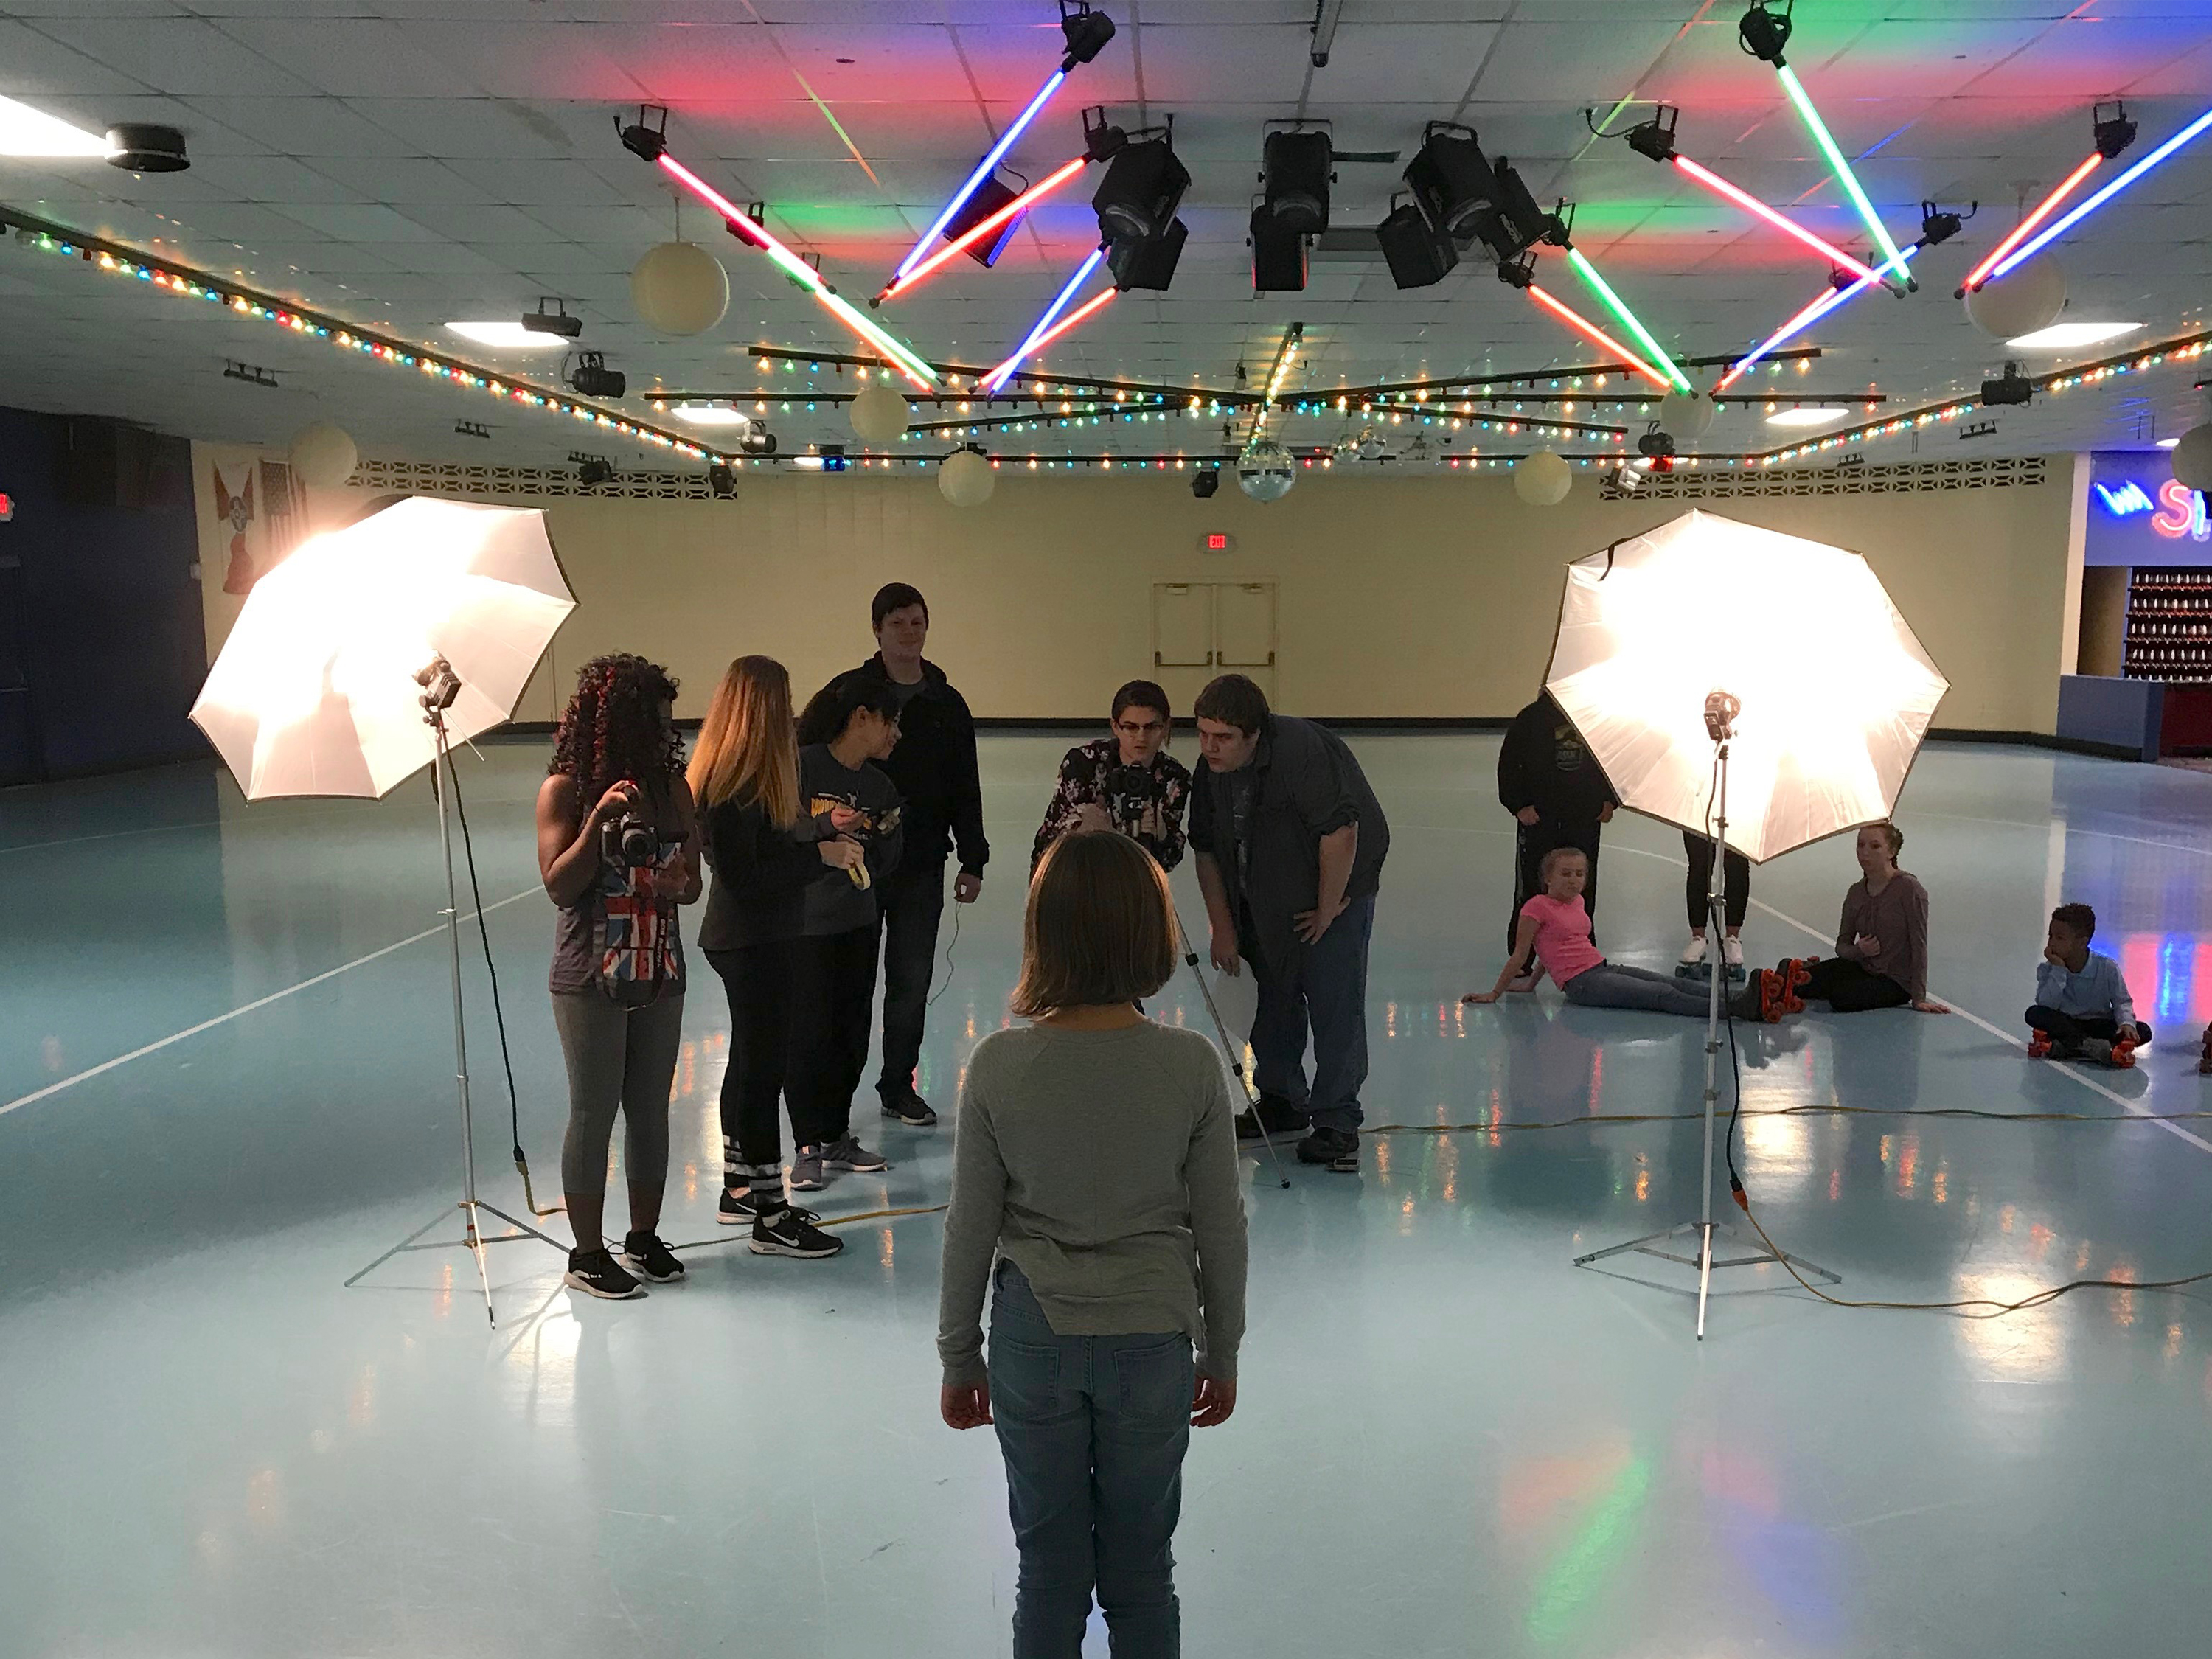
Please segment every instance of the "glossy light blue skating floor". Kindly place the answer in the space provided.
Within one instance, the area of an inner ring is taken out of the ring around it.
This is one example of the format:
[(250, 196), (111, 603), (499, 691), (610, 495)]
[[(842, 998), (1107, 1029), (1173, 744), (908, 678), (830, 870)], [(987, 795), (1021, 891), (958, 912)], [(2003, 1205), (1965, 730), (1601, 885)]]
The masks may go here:
[[(191, 769), (0, 797), (0, 1652), (9, 1656), (1001, 1655), (1013, 1572), (995, 1444), (935, 1419), (936, 1217), (860, 1224), (835, 1262), (766, 1261), (722, 1243), (713, 1217), (726, 1010), (709, 980), (689, 1006), (668, 1236), (698, 1241), (690, 1283), (620, 1306), (569, 1296), (551, 1250), (507, 1243), (492, 1252), (500, 1328), (488, 1328), (466, 1255), (406, 1255), (350, 1291), (340, 1281), (453, 1198), (459, 1174), (433, 820), (422, 780), (383, 803), (240, 804), (229, 782)], [(2002, 1320), (1824, 1307), (1763, 1269), (1729, 1273), (1700, 1346), (1680, 1272), (1637, 1256), (1608, 1278), (1569, 1258), (1694, 1213), (1698, 1128), (1688, 1122), (1371, 1137), (1358, 1177), (1252, 1171), (1253, 1317), (1237, 1419), (1194, 1442), (1179, 1553), (1192, 1655), (1617, 1656), (2197, 1654), (2212, 1615), (2202, 1528), (2212, 1474), (2212, 1316), (2203, 1295), (2089, 1292)], [(1934, 893), (1935, 989), (1961, 1013), (1810, 1018), (1746, 1053), (1747, 1103), (2106, 1114), (2106, 1123), (1766, 1115), (1747, 1125), (1745, 1170), (1767, 1226), (1862, 1298), (2016, 1297), (2076, 1275), (2155, 1279), (2212, 1269), (2212, 1126), (2126, 1120), (2202, 1108), (2194, 1036), (2212, 1013), (2212, 777), (2029, 752), (1950, 747), (1925, 757), (1903, 804), (1906, 859)], [(1370, 1124), (1512, 1123), (1694, 1108), (1701, 1027), (1656, 1016), (1564, 1010), (1554, 994), (1462, 1012), (1455, 996), (1493, 975), (1508, 895), (1509, 827), (1492, 793), (1495, 739), (1424, 735), (1358, 740), (1396, 833), (1375, 941)], [(532, 870), (528, 811), (544, 750), (516, 743), (464, 763), (539, 1196), (556, 1184), (561, 1073), (543, 985), (550, 921)], [(964, 924), (927, 1049), (927, 1091), (948, 1109), (971, 1041), (1002, 1022), (1028, 840), (1064, 738), (986, 740), (994, 876)], [(2132, 1074), (2030, 1064), (2014, 1041), (2051, 902), (2092, 902), (2162, 1038)], [(1626, 820), (1607, 839), (1600, 937), (1618, 957), (1661, 966), (1680, 943), (1679, 837)], [(1755, 961), (1820, 945), (1853, 867), (1835, 843), (1759, 871), (1747, 938)], [(896, 1166), (823, 1195), (832, 1214), (942, 1200), (951, 1135), (881, 1129)], [(487, 1193), (520, 1211), (480, 963), (469, 975)], [(1203, 1019), (1187, 979), (1158, 1000), (1167, 1018)]]

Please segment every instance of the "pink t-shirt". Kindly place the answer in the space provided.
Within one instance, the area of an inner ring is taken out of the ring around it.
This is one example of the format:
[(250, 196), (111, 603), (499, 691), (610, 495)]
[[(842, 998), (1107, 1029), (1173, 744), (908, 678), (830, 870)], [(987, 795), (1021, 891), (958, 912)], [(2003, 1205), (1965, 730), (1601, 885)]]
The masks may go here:
[(1536, 923), (1534, 950), (1537, 959), (1554, 982), (1564, 987), (1571, 979), (1606, 960), (1591, 941), (1591, 925), (1582, 895), (1563, 903), (1540, 893), (1525, 902), (1519, 915)]

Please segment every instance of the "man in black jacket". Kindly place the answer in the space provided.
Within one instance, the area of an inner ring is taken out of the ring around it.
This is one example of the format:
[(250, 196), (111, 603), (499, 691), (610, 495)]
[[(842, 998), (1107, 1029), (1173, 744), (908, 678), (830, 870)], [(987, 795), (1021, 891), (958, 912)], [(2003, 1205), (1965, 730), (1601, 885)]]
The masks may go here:
[(1547, 691), (1519, 712), (1506, 732), (1498, 762), (1498, 799), (1516, 818), (1516, 881), (1506, 932), (1509, 951), (1514, 943), (1521, 906), (1540, 890), (1540, 868), (1546, 854), (1559, 847), (1577, 847), (1587, 855), (1589, 872), (1583, 895), (1586, 908), (1594, 920), (1596, 902), (1601, 825), (1610, 821), (1620, 802), (1608, 779), (1565, 712)]
[[(1261, 688), (1243, 675), (1224, 675), (1208, 684), (1194, 705), (1203, 762), (1194, 778), (1189, 842), (1212, 927), (1211, 958), (1219, 971), (1235, 977), (1241, 959), (1252, 963), (1259, 1005), (1250, 1035), (1260, 1106), (1238, 1119), (1238, 1134), (1248, 1138), (1310, 1125), (1297, 1152), (1300, 1160), (1348, 1173), (1358, 1170), (1359, 1092), (1367, 1075), (1366, 976), (1376, 898), (1390, 836), (1385, 817), (1358, 763), (1341, 739), (1314, 722), (1272, 714)], [(1316, 1060), (1310, 1090), (1304, 1062), (1310, 1028)]]
[(973, 714), (939, 668), (921, 656), (930, 625), (927, 605), (919, 591), (902, 582), (880, 588), (872, 602), (872, 617), (879, 652), (854, 672), (885, 680), (902, 701), (898, 744), (882, 766), (904, 799), (902, 863), (877, 889), (883, 915), (884, 997), (881, 1074), (878, 1085), (885, 1115), (912, 1127), (932, 1127), (937, 1115), (919, 1094), (915, 1082), (945, 896), (945, 866), (949, 850), (956, 850), (960, 867), (952, 889), (957, 903), (969, 904), (978, 897), (989, 852), (985, 837)]

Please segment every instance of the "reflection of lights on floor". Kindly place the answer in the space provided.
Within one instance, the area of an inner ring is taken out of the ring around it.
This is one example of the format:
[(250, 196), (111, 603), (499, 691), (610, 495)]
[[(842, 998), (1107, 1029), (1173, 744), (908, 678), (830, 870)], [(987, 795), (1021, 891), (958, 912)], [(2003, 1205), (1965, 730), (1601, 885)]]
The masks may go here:
[(1793, 1200), (1802, 1196), (1814, 1177), (1814, 1144), (1816, 1130), (1814, 1121), (1805, 1116), (1744, 1117), (1739, 1127), (1745, 1151), (1747, 1177), (1755, 1169), (1762, 1193), (1771, 1199)]
[[(1959, 1341), (1967, 1358), (1978, 1362), (1989, 1375), (2004, 1381), (2051, 1381), (2061, 1374), (2065, 1364), (2063, 1320), (2048, 1308), (1992, 1318), (1964, 1317), (1957, 1322)], [(1979, 1273), (1961, 1273), (1956, 1279), (1954, 1295), (1960, 1299), (1983, 1299), (2008, 1304), (2021, 1301), (2048, 1287), (2041, 1279), (2023, 1273), (1999, 1270)]]

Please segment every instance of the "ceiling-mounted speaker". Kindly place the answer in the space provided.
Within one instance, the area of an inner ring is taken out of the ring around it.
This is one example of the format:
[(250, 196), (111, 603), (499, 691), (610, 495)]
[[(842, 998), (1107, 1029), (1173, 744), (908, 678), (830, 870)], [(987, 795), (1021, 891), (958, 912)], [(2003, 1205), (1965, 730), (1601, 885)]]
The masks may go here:
[(1150, 240), (1121, 239), (1111, 243), (1106, 263), (1117, 289), (1164, 291), (1170, 288), (1188, 237), (1188, 228), (1179, 217), (1172, 221), (1164, 234)]
[(1317, 235), (1328, 228), (1332, 158), (1331, 139), (1328, 131), (1279, 131), (1268, 132), (1264, 138), (1262, 180), (1263, 204), (1281, 229)]
[(1255, 292), (1298, 292), (1305, 289), (1307, 276), (1307, 244), (1303, 234), (1281, 230), (1263, 205), (1254, 208), (1250, 222), (1253, 286)]
[[(994, 175), (987, 177), (946, 224), (942, 238), (953, 242), (975, 226), (1016, 199), (1020, 193), (1008, 187)], [(994, 235), (986, 235), (965, 249), (968, 256), (987, 269), (992, 266), (1026, 215), (1018, 213), (1008, 219)]]
[(1449, 240), (1437, 234), (1413, 203), (1402, 202), (1378, 226), (1375, 233), (1396, 287), (1402, 289), (1432, 286), (1455, 267), (1460, 255)]

